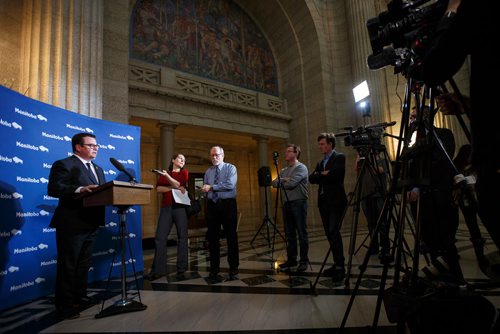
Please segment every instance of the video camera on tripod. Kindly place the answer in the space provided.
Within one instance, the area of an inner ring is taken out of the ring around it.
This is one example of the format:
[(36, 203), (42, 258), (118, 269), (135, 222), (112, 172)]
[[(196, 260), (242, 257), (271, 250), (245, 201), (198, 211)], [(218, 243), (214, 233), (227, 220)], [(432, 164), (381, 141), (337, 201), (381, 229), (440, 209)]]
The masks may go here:
[(367, 61), (369, 68), (373, 70), (382, 68), (388, 65), (392, 65), (395, 67), (394, 74), (401, 72), (404, 74), (411, 70), (409, 66), (419, 66), (419, 60), (423, 55), (427, 48), (427, 43), (436, 29), (439, 22), (447, 7), (448, 0), (438, 0), (424, 6), (429, 0), (406, 1), (400, 0), (393, 0), (388, 5), (388, 10), (381, 13), (376, 17), (372, 18), (367, 21), (367, 28), (373, 53), (367, 57)]
[(362, 157), (364, 152), (365, 152), (367, 148), (384, 149), (385, 147), (381, 140), (383, 136), (384, 132), (387, 127), (393, 126), (397, 123), (394, 121), (390, 122), (384, 122), (371, 125), (367, 125), (363, 127), (359, 127), (358, 129), (353, 131), (353, 126), (342, 128), (349, 131), (345, 132), (336, 134), (336, 137), (340, 137), (345, 136), (344, 141), (345, 146), (351, 146), (359, 152)]

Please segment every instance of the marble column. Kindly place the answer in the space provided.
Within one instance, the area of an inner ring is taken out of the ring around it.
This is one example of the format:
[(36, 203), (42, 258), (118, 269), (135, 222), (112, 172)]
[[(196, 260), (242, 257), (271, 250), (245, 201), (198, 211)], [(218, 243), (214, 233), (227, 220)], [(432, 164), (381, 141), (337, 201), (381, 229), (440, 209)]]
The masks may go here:
[(263, 166), (269, 166), (268, 147), (269, 138), (264, 136), (256, 136), (253, 138), (257, 141), (258, 151), (258, 164), (259, 168)]
[(52, 1), (32, 0), (23, 0), (23, 20), (21, 48), (21, 80), (20, 91), (30, 97), (59, 107), (92, 117), (102, 118), (102, 60), (103, 12), (103, 0), (56, 0)]
[(160, 145), (159, 152), (160, 158), (159, 160), (161, 164), (161, 168), (166, 170), (171, 162), (171, 158), (174, 153), (174, 143), (175, 129), (177, 126), (177, 124), (165, 122), (159, 122), (158, 126), (160, 129)]
[[(366, 22), (378, 14), (375, 2), (362, 0), (345, 0), (347, 17), (349, 22), (349, 29), (351, 56), (352, 54), (353, 87), (365, 80), (367, 80), (370, 91), (371, 117), (365, 119), (360, 121), (360, 125), (377, 123), (385, 121), (391, 121), (387, 96), (387, 87), (385, 80), (384, 71), (381, 70), (377, 71), (369, 69), (367, 65), (367, 57), (373, 53), (370, 43), (369, 36), (366, 26)], [(361, 115), (359, 115), (358, 121), (361, 119)], [(364, 25), (359, 23), (364, 21)]]

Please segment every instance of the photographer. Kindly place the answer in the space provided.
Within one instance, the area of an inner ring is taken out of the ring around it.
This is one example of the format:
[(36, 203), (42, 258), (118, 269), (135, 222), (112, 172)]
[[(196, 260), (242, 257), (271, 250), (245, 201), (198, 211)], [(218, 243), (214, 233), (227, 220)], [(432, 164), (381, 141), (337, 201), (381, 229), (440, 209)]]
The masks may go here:
[[(431, 264), (421, 270), (431, 279), (437, 278), (461, 282), (463, 281), (463, 274), (459, 263), (457, 250), (455, 244), (455, 237), (459, 222), (458, 215), (458, 208), (454, 205), (453, 194), (455, 172), (446, 157), (445, 152), (451, 158), (454, 154), (455, 142), (453, 134), (449, 129), (436, 127), (430, 124), (432, 118), (427, 107), (423, 107), (421, 120), (418, 119), (417, 108), (413, 107), (410, 115), (412, 128), (420, 134), (421, 131), (427, 138), (433, 131), (437, 138), (431, 137), (427, 140), (432, 144), (424, 155), (416, 156), (414, 160), (428, 159), (416, 168), (430, 165), (429, 185), (414, 188), (407, 194), (414, 217), (417, 217), (417, 200), (420, 201), (421, 212), (420, 226), (422, 237), (431, 259)], [(439, 147), (438, 138), (442, 142), (445, 153)], [(424, 132), (420, 128), (425, 125)], [(418, 140), (415, 146), (420, 145)], [(420, 120), (424, 125), (418, 124)]]
[[(500, 201), (500, 155), (491, 149), (500, 147), (500, 132), (498, 128), (500, 121), (500, 112), (488, 112), (491, 108), (491, 100), (497, 93), (497, 87), (484, 81), (489, 77), (496, 77), (499, 73), (498, 56), (495, 50), (497, 46), (499, 28), (498, 11), (498, 1), (450, 0), (445, 14), (441, 21), (422, 62), (422, 77), (427, 85), (437, 85), (441, 84), (457, 72), (467, 57), (470, 56), (471, 77), (470, 81), (471, 115), (470, 121), (472, 138), (472, 167), (476, 170), (477, 176), (476, 190), (478, 199), (478, 209), (483, 222), (497, 247), (500, 247), (500, 234), (499, 213), (498, 209)], [(500, 273), (500, 268), (493, 266), (493, 271)]]

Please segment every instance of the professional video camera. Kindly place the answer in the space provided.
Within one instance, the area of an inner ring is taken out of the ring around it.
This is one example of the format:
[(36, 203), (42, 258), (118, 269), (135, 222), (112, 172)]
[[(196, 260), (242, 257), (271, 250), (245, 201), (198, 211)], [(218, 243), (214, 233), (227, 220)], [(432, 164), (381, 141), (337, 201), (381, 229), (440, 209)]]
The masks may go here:
[(352, 146), (360, 152), (366, 148), (372, 147), (376, 149), (380, 149), (385, 148), (381, 141), (385, 128), (395, 125), (397, 123), (394, 121), (392, 122), (384, 122), (365, 126), (353, 131), (353, 127), (346, 127), (342, 129), (347, 130), (349, 132), (340, 133), (336, 134), (336, 137), (340, 137), (345, 136), (344, 141), (345, 146)]
[(392, 64), (395, 68), (394, 73), (402, 72), (405, 74), (410, 66), (418, 63), (418, 58), (422, 56), (426, 49), (426, 44), (430, 39), (447, 7), (448, 0), (434, 0), (426, 6), (421, 6), (431, 0), (418, 0), (414, 1), (398, 0), (393, 0), (388, 5), (388, 10), (381, 13), (376, 17), (372, 18), (367, 21), (367, 27), (372, 48), (373, 54), (368, 56), (367, 62), (370, 69), (378, 69)]

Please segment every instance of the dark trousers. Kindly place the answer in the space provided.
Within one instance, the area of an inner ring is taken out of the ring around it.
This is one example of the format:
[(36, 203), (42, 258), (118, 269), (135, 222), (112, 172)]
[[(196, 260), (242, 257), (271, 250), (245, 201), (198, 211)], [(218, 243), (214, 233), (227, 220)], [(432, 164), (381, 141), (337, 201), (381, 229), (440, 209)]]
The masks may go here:
[(158, 220), (155, 238), (155, 252), (151, 270), (152, 273), (160, 275), (166, 274), (167, 241), (173, 225), (175, 224), (177, 233), (177, 272), (185, 272), (188, 268), (188, 255), (189, 251), (188, 246), (188, 220), (185, 207), (177, 206), (169, 206), (161, 208)]
[(467, 228), (468, 228), (471, 240), (482, 240), (482, 235), (478, 223), (477, 210), (477, 206), (471, 203), (466, 204), (462, 201), (460, 201), (459, 206), (462, 212)]
[(422, 239), (427, 247), (430, 255), (432, 259), (442, 256), (450, 267), (450, 271), (457, 277), (463, 277), (458, 257), (458, 252), (455, 245), (455, 238), (459, 223), (458, 208), (454, 204), (452, 194), (450, 188), (433, 188), (435, 189), (425, 190), (420, 194), (421, 216), (420, 226)]
[(343, 247), (342, 237), (340, 232), (343, 216), (347, 204), (336, 206), (331, 204), (331, 200), (324, 196), (320, 196), (318, 201), (319, 209), (324, 228), (325, 234), (331, 246), (334, 263), (339, 266), (343, 266), (345, 261)]
[(207, 223), (208, 229), (207, 233), (209, 245), (210, 261), (210, 271), (213, 273), (218, 273), (220, 268), (220, 240), (221, 224), (225, 232), (228, 251), (227, 259), (231, 269), (237, 269), (239, 266), (239, 254), (237, 230), (237, 206), (236, 199), (233, 198), (229, 199), (220, 199), (216, 202), (209, 200), (207, 202)]
[[(377, 223), (380, 215), (383, 209), (385, 197), (379, 196), (368, 196), (361, 202), (361, 206), (366, 218), (369, 231), (373, 237), (373, 230), (377, 227)], [(382, 253), (387, 254), (390, 246), (389, 241), (389, 227), (387, 221), (383, 216), (380, 222), (379, 231), (378, 235), (374, 235), (374, 239), (372, 242), (372, 246), (374, 251), (378, 251), (379, 245), (382, 247)], [(380, 244), (379, 241), (379, 234), (380, 236)]]
[(480, 168), (478, 170), (478, 177), (476, 187), (476, 191), (478, 199), (478, 212), (482, 222), (490, 235), (496, 246), (500, 249), (500, 191), (500, 167), (496, 165), (489, 159), (486, 158), (482, 160)]
[(296, 260), (298, 255), (297, 242), (297, 234), (300, 247), (300, 262), (309, 263), (308, 254), (309, 246), (307, 230), (307, 200), (296, 200), (294, 201), (284, 203), (283, 212), (285, 232), (287, 243), (287, 258), (290, 260)]
[(57, 270), (55, 296), (55, 304), (58, 309), (64, 309), (80, 303), (80, 299), (87, 296), (87, 288), (88, 272), (91, 265), (92, 250), (97, 234), (97, 229), (87, 230), (75, 230), (56, 228), (57, 260)]

